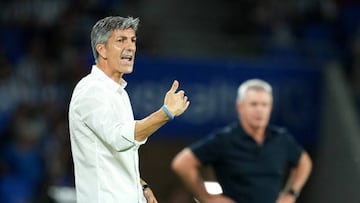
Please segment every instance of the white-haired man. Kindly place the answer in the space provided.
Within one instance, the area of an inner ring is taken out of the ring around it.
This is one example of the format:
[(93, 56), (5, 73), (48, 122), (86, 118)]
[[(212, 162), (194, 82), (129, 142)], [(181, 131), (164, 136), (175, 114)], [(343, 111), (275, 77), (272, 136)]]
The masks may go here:
[[(175, 157), (172, 163), (172, 168), (185, 184), (196, 199), (202, 203), (294, 203), (310, 174), (312, 165), (310, 157), (285, 129), (268, 125), (270, 118), (272, 107), (272, 88), (267, 82), (257, 79), (251, 79), (241, 84), (238, 90), (236, 106), (239, 118), (238, 121), (214, 133), (208, 137), (195, 143), (184, 149)], [(204, 187), (203, 180), (199, 172), (200, 167), (209, 165), (213, 168), (216, 177), (222, 188), (223, 194), (209, 194)], [(289, 166), (291, 168), (291, 172), (285, 187), (282, 186), (283, 180)]]

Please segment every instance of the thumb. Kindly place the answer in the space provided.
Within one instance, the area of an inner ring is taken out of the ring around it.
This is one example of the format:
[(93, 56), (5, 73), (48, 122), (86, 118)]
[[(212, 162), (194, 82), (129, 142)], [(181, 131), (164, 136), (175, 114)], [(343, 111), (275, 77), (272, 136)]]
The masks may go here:
[(179, 82), (176, 80), (175, 79), (172, 85), (170, 90), (168, 91), (174, 93), (175, 93), (179, 86)]

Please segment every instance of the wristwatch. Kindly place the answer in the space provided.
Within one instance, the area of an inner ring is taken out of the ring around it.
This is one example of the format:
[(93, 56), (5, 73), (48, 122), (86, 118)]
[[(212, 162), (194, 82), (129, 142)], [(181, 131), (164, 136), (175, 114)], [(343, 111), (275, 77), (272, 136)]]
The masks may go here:
[(294, 189), (290, 188), (288, 191), (288, 193), (296, 198), (298, 198), (300, 194), (300, 193), (295, 191)]
[(151, 187), (147, 184), (146, 184), (142, 185), (143, 192), (144, 191), (148, 188), (149, 188)]

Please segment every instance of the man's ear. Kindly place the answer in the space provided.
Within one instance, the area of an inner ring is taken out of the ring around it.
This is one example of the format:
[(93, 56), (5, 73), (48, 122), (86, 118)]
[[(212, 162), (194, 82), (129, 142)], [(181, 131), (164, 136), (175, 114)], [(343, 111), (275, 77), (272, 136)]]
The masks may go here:
[(96, 47), (97, 53), (98, 51), (99, 57), (100, 57), (104, 59), (107, 59), (107, 53), (106, 48), (104, 44), (97, 44)]
[(235, 107), (238, 112), (240, 112), (242, 107), (241, 103), (239, 103), (237, 102)]

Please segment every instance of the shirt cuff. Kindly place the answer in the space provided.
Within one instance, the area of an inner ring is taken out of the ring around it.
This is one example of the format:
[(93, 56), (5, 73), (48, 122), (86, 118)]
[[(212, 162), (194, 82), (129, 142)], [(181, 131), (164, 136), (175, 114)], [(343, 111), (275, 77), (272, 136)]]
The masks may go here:
[(147, 139), (147, 138), (144, 140), (143, 141), (139, 141), (135, 140), (135, 127), (136, 121), (134, 120), (135, 121), (131, 121), (127, 123), (126, 124), (124, 128), (124, 132), (123, 130), (124, 135), (128, 138), (126, 139), (133, 141), (134, 144), (137, 145), (141, 145), (146, 143)]

